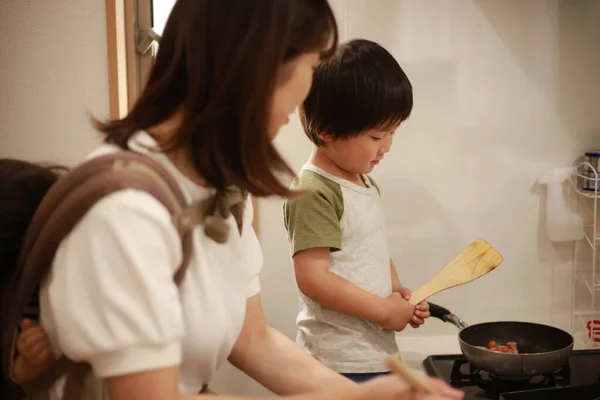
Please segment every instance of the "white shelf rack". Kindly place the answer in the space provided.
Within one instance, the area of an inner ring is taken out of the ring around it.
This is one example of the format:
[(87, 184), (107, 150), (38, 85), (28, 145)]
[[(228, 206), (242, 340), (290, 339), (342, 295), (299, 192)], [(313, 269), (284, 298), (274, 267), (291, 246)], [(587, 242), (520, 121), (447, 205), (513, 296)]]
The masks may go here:
[(577, 197), (576, 201), (578, 213), (584, 218), (585, 228), (585, 235), (583, 239), (576, 242), (573, 257), (572, 331), (578, 348), (600, 348), (600, 330), (588, 329), (588, 324), (593, 325), (595, 321), (600, 321), (600, 258), (598, 252), (600, 245), (600, 209), (599, 205), (600, 199), (600, 187), (599, 171), (589, 162), (580, 159), (575, 164), (570, 180), (571, 185)]

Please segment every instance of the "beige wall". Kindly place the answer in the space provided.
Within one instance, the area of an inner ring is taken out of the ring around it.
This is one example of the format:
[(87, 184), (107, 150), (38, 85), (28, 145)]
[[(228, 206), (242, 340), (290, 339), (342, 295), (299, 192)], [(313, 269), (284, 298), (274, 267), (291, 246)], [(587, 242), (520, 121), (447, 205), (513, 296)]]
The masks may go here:
[(81, 159), (99, 141), (88, 121), (87, 112), (103, 118), (108, 115), (108, 91), (106, 49), (105, 4), (104, 0), (76, 0), (42, 1), (0, 0), (0, 157), (7, 156), (25, 158), (36, 161), (56, 161), (71, 163)]

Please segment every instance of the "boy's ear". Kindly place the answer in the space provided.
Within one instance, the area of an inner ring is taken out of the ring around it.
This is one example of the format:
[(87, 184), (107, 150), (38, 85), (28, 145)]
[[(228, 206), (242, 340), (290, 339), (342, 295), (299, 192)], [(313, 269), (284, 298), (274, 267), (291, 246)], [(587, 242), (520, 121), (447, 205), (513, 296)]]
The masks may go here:
[(325, 143), (327, 144), (332, 142), (334, 139), (332, 135), (328, 133), (324, 132), (320, 132), (318, 135), (320, 140)]

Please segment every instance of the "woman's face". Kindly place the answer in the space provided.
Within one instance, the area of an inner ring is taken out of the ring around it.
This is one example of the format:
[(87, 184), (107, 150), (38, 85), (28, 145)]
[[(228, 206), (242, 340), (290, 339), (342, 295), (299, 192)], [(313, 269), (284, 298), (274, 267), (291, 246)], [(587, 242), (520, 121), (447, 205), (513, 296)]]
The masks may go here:
[(304, 53), (300, 55), (288, 64), (283, 67), (284, 71), (282, 72), (285, 76), (277, 86), (274, 93), (269, 124), (269, 135), (271, 140), (275, 138), (281, 127), (289, 122), (289, 117), (308, 95), (312, 82), (314, 68), (320, 60), (320, 54), (316, 52), (312, 53)]

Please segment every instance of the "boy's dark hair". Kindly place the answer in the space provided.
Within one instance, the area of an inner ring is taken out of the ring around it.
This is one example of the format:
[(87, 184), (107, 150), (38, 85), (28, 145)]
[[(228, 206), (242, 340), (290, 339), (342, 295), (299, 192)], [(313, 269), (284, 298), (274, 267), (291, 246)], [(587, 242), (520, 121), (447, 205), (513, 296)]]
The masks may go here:
[(337, 140), (357, 136), (370, 129), (393, 129), (409, 117), (413, 106), (412, 84), (398, 63), (390, 53), (377, 43), (363, 39), (356, 39), (340, 45), (333, 57), (320, 63), (315, 70), (311, 91), (300, 108), (300, 116), (306, 134), (312, 142), (321, 147), (323, 143), (318, 133), (327, 133)]
[(281, 172), (294, 176), (293, 172), (274, 147), (268, 133), (268, 124), (273, 94), (276, 85), (288, 78), (294, 60), (304, 52), (320, 52), (324, 59), (334, 53), (337, 43), (337, 27), (333, 12), (326, 0), (178, 0), (173, 7), (162, 36), (155, 62), (146, 85), (132, 110), (124, 118), (104, 123), (96, 122), (97, 128), (105, 134), (105, 140), (126, 149), (128, 141), (135, 133), (166, 121), (178, 111), (182, 112), (181, 126), (166, 150), (181, 147), (189, 148), (196, 172), (213, 187), (222, 190), (233, 184), (257, 196), (288, 196), (293, 194), (278, 177)]
[[(6, 292), (6, 287), (11, 279), (19, 258), (23, 238), (34, 214), (41, 201), (53, 184), (58, 180), (60, 173), (67, 169), (59, 166), (46, 166), (35, 164), (25, 161), (13, 159), (0, 159), (0, 288), (3, 296)], [(1, 305), (4, 299), (0, 298)]]

